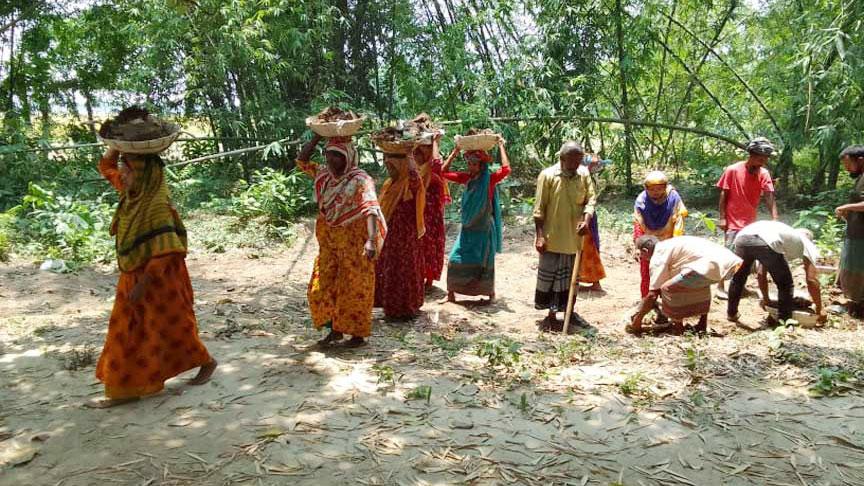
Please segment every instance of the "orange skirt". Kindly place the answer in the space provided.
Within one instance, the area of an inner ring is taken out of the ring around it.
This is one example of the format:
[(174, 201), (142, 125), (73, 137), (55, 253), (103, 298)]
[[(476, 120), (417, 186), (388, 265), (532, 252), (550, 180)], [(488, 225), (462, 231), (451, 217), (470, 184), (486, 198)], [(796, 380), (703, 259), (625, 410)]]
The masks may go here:
[(599, 252), (593, 240), (592, 234), (589, 232), (584, 236), (583, 241), (578, 281), (588, 283), (594, 283), (598, 282), (606, 277), (605, 269), (601, 260)]
[[(114, 399), (138, 397), (162, 391), (165, 381), (185, 371), (205, 365), (211, 361), (210, 355), (198, 336), (197, 323), (193, 307), (193, 292), (183, 254), (171, 254), (151, 259), (143, 268), (130, 272), (121, 272), (109, 324), (108, 333), (96, 370), (96, 377), (104, 383), (106, 397)], [(134, 304), (130, 299), (131, 290), (143, 276), (145, 266), (150, 277), (150, 281), (143, 296)]]
[(361, 218), (344, 226), (330, 226), (320, 215), (316, 224), (316, 236), (319, 243), (319, 254), (315, 261), (312, 275), (307, 290), (307, 296), (314, 327), (320, 329), (328, 324), (332, 324), (332, 330), (356, 337), (370, 337), (372, 328), (372, 314), (375, 286), (375, 264), (365, 256), (364, 245), (367, 238), (366, 218)]

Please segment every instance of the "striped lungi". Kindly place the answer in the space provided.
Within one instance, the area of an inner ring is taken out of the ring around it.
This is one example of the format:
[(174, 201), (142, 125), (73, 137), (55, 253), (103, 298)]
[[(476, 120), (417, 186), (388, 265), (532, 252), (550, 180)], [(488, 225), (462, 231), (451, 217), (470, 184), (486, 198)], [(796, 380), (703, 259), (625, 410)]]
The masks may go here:
[(662, 311), (668, 318), (676, 320), (688, 317), (705, 315), (709, 312), (711, 301), (711, 293), (710, 286), (715, 282), (695, 272), (687, 270), (666, 282), (661, 288)]
[(569, 294), (570, 282), (576, 255), (556, 253), (547, 251), (540, 254), (535, 295), (535, 309), (562, 312), (566, 310)]

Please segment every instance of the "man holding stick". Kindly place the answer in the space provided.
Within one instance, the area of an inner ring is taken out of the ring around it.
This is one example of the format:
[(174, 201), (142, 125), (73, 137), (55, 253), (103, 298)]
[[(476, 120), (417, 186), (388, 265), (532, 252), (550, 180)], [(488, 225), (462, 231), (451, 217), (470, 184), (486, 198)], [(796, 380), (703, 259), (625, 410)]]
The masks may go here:
[(596, 203), (596, 189), (587, 168), (579, 168), (585, 154), (579, 143), (570, 140), (561, 147), (558, 163), (542, 171), (538, 177), (533, 214), (536, 232), (535, 247), (540, 254), (535, 300), (535, 308), (548, 310), (548, 315), (544, 321), (543, 329), (551, 329), (557, 326), (556, 312), (565, 312), (564, 328), (568, 328), (568, 319), (583, 326), (587, 324), (575, 312), (568, 316), (573, 310), (578, 271), (574, 266), (580, 261), (583, 237), (593, 216)]

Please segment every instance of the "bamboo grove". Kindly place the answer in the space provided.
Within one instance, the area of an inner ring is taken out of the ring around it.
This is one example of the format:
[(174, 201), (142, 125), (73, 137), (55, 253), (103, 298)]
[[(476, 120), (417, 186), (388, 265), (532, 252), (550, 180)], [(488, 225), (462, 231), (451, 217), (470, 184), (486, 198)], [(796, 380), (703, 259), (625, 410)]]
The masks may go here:
[[(768, 136), (783, 149), (774, 169), (787, 192), (818, 192), (835, 188), (838, 181), (837, 153), (844, 144), (861, 141), (864, 118), (861, 93), (864, 80), (864, 3), (860, 0), (527, 0), (159, 0), (148, 2), (121, 0), (13, 0), (0, 7), (0, 110), (3, 120), (3, 142), (11, 147), (32, 146), (39, 140), (94, 141), (93, 122), (100, 114), (131, 102), (146, 103), (164, 113), (203, 121), (226, 151), (302, 134), (304, 116), (328, 104), (343, 104), (372, 115), (381, 123), (426, 111), (441, 120), (462, 120), (462, 126), (496, 123), (513, 142), (514, 158), (536, 168), (551, 156), (563, 136), (575, 136), (616, 161), (616, 180), (629, 186), (646, 167), (672, 167), (695, 174), (715, 169), (735, 156), (736, 144), (756, 135)], [(242, 160), (246, 172), (263, 163), (258, 156)]]

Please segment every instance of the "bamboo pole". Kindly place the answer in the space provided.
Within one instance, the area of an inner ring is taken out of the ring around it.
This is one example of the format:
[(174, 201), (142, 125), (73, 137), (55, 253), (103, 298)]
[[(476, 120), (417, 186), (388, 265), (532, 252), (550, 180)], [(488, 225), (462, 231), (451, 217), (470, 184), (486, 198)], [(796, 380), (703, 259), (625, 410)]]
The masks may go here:
[[(563, 334), (564, 336), (568, 335), (569, 331), (570, 320), (572, 316), (577, 287), (578, 287), (578, 277), (581, 264), (581, 255), (582, 251), (581, 247), (576, 253), (572, 272), (570, 282), (567, 307), (565, 310), (563, 329)], [(582, 240), (582, 244), (584, 244), (584, 237), (580, 236)]]

